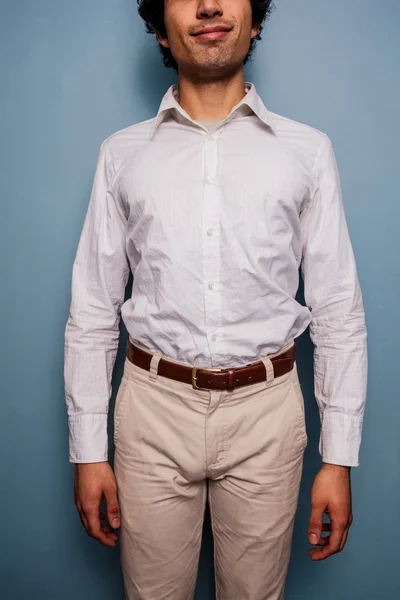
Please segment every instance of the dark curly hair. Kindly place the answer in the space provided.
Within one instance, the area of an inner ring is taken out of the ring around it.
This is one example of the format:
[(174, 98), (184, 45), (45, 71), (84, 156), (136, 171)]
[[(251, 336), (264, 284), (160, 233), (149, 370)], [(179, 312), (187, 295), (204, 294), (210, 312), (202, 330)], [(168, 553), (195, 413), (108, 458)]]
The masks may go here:
[[(154, 34), (156, 30), (163, 36), (167, 35), (164, 22), (164, 0), (137, 0), (139, 6), (138, 11), (140, 16), (144, 20), (147, 32)], [(261, 39), (261, 32), (265, 22), (274, 8), (273, 0), (251, 0), (252, 7), (253, 23), (259, 24), (259, 32), (257, 36), (251, 40), (249, 50), (245, 58), (244, 63), (246, 63), (251, 56), (254, 50), (256, 42)], [(163, 58), (165, 67), (171, 67), (177, 72), (178, 66), (169, 48), (159, 45)]]

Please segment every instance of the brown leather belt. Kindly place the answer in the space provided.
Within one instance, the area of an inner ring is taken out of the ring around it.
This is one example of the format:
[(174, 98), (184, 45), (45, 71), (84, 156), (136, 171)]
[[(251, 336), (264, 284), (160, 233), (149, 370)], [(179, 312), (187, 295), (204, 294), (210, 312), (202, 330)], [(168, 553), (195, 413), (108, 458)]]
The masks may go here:
[[(234, 368), (220, 368), (214, 369), (210, 368), (192, 367), (177, 363), (161, 358), (158, 365), (158, 374), (171, 379), (185, 383), (191, 384), (194, 389), (226, 390), (231, 391), (238, 387), (261, 382), (266, 380), (266, 370), (263, 362), (259, 361), (247, 365)], [(282, 376), (293, 369), (295, 360), (295, 343), (288, 350), (276, 356), (271, 358), (275, 378)], [(153, 353), (134, 345), (128, 339), (127, 348), (127, 357), (130, 362), (143, 369), (150, 371), (150, 365)]]

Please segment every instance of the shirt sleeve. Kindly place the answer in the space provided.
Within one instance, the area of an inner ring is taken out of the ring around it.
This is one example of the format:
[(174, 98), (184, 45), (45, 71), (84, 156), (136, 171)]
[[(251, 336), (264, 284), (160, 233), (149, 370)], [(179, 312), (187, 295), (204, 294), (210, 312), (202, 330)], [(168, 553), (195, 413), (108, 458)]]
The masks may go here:
[(303, 238), (303, 252), (302, 269), (304, 284), (305, 301), (311, 312), (310, 336), (314, 346), (314, 371), (315, 393), (321, 420), (321, 430), (319, 449), (323, 462), (347, 466), (358, 466), (367, 384), (367, 338), (363, 302), (352, 248), (345, 217), (340, 180), (336, 160), (330, 139), (324, 134), (314, 163), (315, 186), (310, 203), (301, 215)]
[(99, 151), (91, 195), (73, 266), (70, 310), (65, 330), (64, 353), (64, 378), (69, 430), (69, 462), (88, 463), (107, 461), (108, 457), (107, 417), (111, 390), (111, 379), (119, 342), (120, 311), (129, 274), (129, 265), (126, 253), (126, 216), (112, 190), (113, 170), (106, 149), (105, 141)]

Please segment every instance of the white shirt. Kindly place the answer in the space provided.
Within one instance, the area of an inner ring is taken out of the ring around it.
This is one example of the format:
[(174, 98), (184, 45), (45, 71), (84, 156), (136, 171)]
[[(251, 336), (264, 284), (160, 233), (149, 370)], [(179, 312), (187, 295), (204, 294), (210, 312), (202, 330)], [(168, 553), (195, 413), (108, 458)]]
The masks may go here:
[[(315, 394), (321, 420), (320, 451), (325, 462), (357, 467), (366, 394), (367, 361), (364, 311), (352, 248), (347, 230), (337, 165), (330, 140), (325, 133), (267, 110), (252, 84), (247, 83), (244, 97), (217, 128), (209, 132), (179, 107), (179, 87), (171, 86), (164, 97), (156, 117), (121, 130), (105, 140), (100, 149), (91, 197), (73, 267), (71, 308), (65, 332), (65, 387), (69, 421), (71, 462), (96, 462), (108, 459), (107, 420), (113, 370), (119, 339), (120, 313), (131, 340), (187, 364), (208, 367), (232, 367), (259, 360), (259, 356), (274, 353), (309, 327), (314, 349)], [(296, 302), (300, 264), (303, 272), (307, 308)], [(124, 303), (124, 292), (130, 270), (134, 275), (132, 297)]]

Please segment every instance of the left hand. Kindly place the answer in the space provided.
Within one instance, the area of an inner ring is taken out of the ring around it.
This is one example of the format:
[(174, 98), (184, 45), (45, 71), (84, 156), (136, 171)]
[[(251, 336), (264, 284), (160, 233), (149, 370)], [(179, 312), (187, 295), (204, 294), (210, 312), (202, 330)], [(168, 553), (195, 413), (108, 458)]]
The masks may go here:
[[(353, 519), (352, 511), (350, 467), (324, 463), (314, 481), (311, 493), (311, 513), (308, 530), (308, 535), (310, 543), (316, 546), (309, 551), (310, 558), (314, 561), (323, 560), (336, 553), (341, 552), (346, 542), (349, 530)], [(331, 523), (323, 523), (324, 512), (328, 515)], [(322, 531), (331, 531), (327, 537), (321, 536)]]

